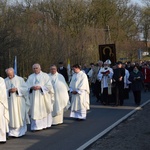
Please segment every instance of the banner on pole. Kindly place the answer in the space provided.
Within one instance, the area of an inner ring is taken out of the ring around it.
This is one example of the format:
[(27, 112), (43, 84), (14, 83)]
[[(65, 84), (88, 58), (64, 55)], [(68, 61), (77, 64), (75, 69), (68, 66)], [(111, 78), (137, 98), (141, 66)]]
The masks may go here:
[(99, 45), (99, 56), (100, 60), (102, 60), (104, 62), (109, 59), (111, 62), (113, 66), (116, 62), (116, 51), (115, 44), (105, 44), (103, 45)]
[(14, 65), (14, 72), (16, 76), (17, 74), (17, 56), (15, 56)]

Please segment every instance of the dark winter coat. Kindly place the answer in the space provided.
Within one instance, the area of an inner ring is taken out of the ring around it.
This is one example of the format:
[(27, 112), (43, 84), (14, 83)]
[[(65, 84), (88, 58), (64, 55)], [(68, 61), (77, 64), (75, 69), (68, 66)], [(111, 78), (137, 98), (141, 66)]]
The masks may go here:
[(136, 73), (132, 71), (130, 74), (129, 79), (129, 81), (133, 82), (131, 83), (131, 87), (132, 91), (141, 91), (143, 89), (143, 85), (144, 77), (141, 71), (139, 71)]

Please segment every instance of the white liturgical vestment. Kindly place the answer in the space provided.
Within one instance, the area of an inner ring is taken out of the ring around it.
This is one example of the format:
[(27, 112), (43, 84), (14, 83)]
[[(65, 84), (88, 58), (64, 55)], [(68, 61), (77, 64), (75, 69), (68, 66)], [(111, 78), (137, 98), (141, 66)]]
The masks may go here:
[[(10, 119), (9, 126), (9, 136), (19, 137), (26, 134), (27, 129), (27, 125), (25, 125), (30, 123), (30, 122), (28, 114), (30, 107), (30, 103), (28, 95), (28, 89), (27, 85), (22, 77), (16, 75), (11, 79), (8, 78), (10, 77), (5, 78), (6, 87), (7, 91), (8, 102), (9, 114)], [(17, 88), (17, 92), (11, 93), (8, 91), (12, 88)]]
[(60, 74), (57, 72), (54, 74), (49, 73), (51, 74), (49, 74), (50, 78), (51, 81), (54, 89), (54, 100), (55, 100), (54, 102), (52, 115), (53, 117), (53, 123), (54, 125), (63, 123), (63, 116), (64, 110), (67, 110), (70, 106), (69, 96), (68, 94), (69, 88), (66, 82), (64, 77)]
[(6, 142), (6, 132), (10, 131), (9, 130), (8, 126), (9, 120), (8, 104), (6, 89), (5, 83), (3, 78), (0, 77), (0, 142)]
[[(44, 129), (50, 127), (51, 127), (52, 122), (52, 118), (51, 114), (53, 110), (54, 96), (54, 92), (53, 87), (52, 85), (48, 74), (41, 71), (40, 72), (39, 74), (34, 74), (36, 73), (31, 74), (28, 78), (27, 83), (29, 90), (29, 94), (31, 106), (30, 112), (31, 118), (31, 130), (39, 130)], [(33, 90), (30, 88), (34, 86), (41, 86), (41, 89), (39, 90)]]
[[(113, 73), (113, 69), (109, 67), (104, 67), (102, 68), (101, 68), (97, 76), (98, 80), (102, 81), (101, 82), (101, 93), (103, 93), (103, 90), (104, 88), (108, 88), (108, 93), (111, 94), (112, 94), (111, 89), (112, 79)], [(107, 75), (104, 73), (109, 73)]]
[(84, 72), (80, 71), (79, 73), (74, 73), (72, 77), (72, 79), (70, 83), (70, 92), (75, 91), (78, 93), (76, 94), (71, 94), (71, 112), (70, 117), (82, 119), (86, 119), (86, 112), (89, 108), (89, 93), (90, 93), (88, 80), (87, 76)]

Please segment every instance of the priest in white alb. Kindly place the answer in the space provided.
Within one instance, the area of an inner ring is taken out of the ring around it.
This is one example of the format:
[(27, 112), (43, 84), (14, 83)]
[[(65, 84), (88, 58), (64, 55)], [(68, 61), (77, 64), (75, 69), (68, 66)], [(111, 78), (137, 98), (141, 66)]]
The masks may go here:
[(111, 61), (110, 60), (106, 60), (104, 63), (104, 67), (101, 68), (99, 72), (97, 77), (100, 82), (101, 80), (101, 92), (102, 96), (101, 94), (102, 102), (101, 100), (102, 104), (107, 105), (111, 103), (112, 89), (112, 83), (113, 69), (109, 66), (111, 63)]
[(41, 71), (41, 66), (38, 64), (34, 64), (32, 67), (34, 73), (29, 76), (27, 80), (28, 90), (29, 88), (29, 94), (31, 105), (30, 113), (31, 117), (31, 129), (32, 131), (45, 129), (51, 127), (52, 123), (52, 114), (54, 99), (54, 91), (48, 74)]
[(5, 83), (3, 78), (0, 77), (0, 143), (5, 143), (6, 141), (6, 132), (10, 131), (9, 130), (8, 126), (9, 120), (8, 104), (6, 89)]
[(74, 73), (71, 80), (69, 87), (70, 87), (71, 97), (71, 112), (70, 117), (80, 119), (78, 120), (82, 120), (86, 119), (87, 111), (88, 109), (89, 111), (89, 95), (90, 93), (88, 79), (86, 74), (82, 71), (81, 70), (79, 65), (77, 64), (73, 66), (73, 69)]
[(54, 98), (55, 100), (53, 106), (53, 113), (52, 111), (53, 120), (52, 124), (55, 125), (62, 124), (63, 122), (63, 117), (64, 111), (68, 109), (70, 106), (69, 96), (68, 94), (69, 88), (66, 82), (64, 76), (57, 72), (57, 68), (56, 65), (52, 65), (50, 68), (50, 74), (49, 72), (50, 79), (52, 83), (54, 90)]
[(18, 137), (25, 135), (25, 134), (27, 130), (27, 124), (31, 123), (30, 122), (30, 120), (28, 114), (30, 108), (30, 104), (28, 94), (28, 88), (23, 78), (18, 76), (14, 74), (14, 70), (13, 68), (10, 68), (6, 69), (7, 78), (5, 78), (6, 87), (7, 91), (8, 104), (10, 121), (9, 124), (9, 136)]

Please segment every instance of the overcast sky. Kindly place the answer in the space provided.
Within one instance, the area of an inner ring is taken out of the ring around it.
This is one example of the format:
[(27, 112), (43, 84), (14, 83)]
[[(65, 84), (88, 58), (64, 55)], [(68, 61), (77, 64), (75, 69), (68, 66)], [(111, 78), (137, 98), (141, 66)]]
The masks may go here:
[(142, 1), (140, 0), (130, 0), (134, 3), (139, 3), (137, 4), (142, 5)]
[[(131, 2), (136, 3), (140, 4), (138, 5), (143, 5), (142, 2), (142, 0), (131, 0)], [(17, 0), (8, 0), (10, 4), (11, 3), (13, 3)], [(18, 2), (24, 1), (22, 0), (18, 0)]]

